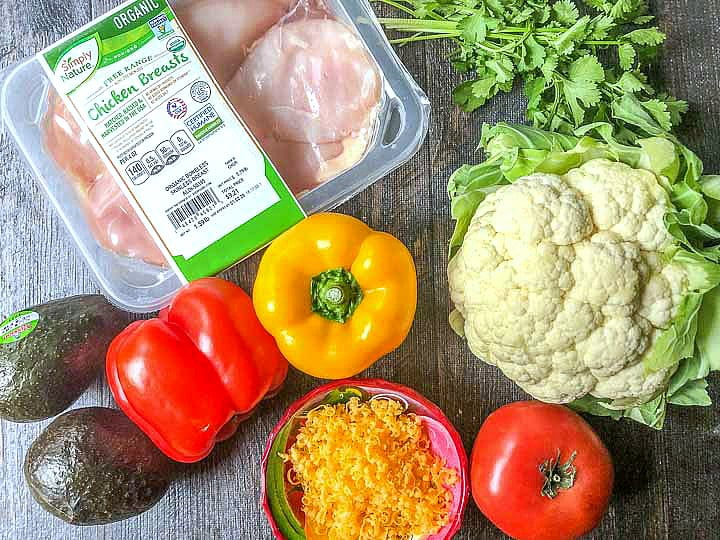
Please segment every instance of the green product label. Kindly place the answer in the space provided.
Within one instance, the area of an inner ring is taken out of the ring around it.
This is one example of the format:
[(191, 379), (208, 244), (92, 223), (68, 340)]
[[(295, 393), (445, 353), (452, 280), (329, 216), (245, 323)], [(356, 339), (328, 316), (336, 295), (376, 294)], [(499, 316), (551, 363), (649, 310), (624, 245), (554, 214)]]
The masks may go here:
[(203, 64), (189, 38), (184, 34), (167, 0), (139, 0), (126, 3), (37, 55), (77, 120), (92, 134), (91, 142), (116, 177), (131, 203), (174, 269), (187, 280), (214, 275), (258, 250), (304, 217), (302, 209)]
[(205, 125), (201, 128), (193, 133), (194, 138), (199, 142), (200, 142), (205, 138), (216, 130), (223, 125), (222, 119), (216, 117), (216, 119)]
[(9, 344), (20, 341), (25, 338), (33, 332), (37, 326), (40, 319), (39, 314), (33, 311), (22, 311), (12, 315), (0, 325), (0, 345)]

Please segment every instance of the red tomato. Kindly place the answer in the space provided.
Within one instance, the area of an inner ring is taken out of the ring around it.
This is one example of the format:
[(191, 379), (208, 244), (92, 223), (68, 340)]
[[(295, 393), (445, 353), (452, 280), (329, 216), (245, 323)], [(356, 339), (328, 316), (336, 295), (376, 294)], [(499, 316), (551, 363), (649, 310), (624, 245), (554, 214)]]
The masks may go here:
[(569, 540), (581, 536), (596, 527), (607, 510), (613, 488), (614, 470), (610, 454), (592, 428), (578, 415), (564, 406), (529, 401), (515, 403), (502, 407), (490, 415), (482, 426), (475, 442), (471, 460), (471, 481), (473, 497), (483, 513), (502, 531), (518, 540)]

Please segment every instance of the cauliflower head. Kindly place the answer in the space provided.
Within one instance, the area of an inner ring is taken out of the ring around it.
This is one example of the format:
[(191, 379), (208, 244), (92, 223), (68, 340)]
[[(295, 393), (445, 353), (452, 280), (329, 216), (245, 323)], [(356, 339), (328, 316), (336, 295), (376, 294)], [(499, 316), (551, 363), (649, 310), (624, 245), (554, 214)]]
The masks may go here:
[(661, 253), (674, 244), (663, 219), (673, 206), (654, 173), (604, 159), (595, 159), (563, 175), (532, 174), (489, 194), (476, 211), (459, 252), (450, 262), (448, 274), (452, 300), (463, 320), (464, 332), (473, 354), (496, 366), (533, 397), (547, 402), (568, 403), (589, 394), (619, 402), (641, 404), (651, 399), (664, 388), (675, 367), (647, 374), (642, 359), (672, 321), (689, 286), (685, 269), (676, 263), (664, 263)]

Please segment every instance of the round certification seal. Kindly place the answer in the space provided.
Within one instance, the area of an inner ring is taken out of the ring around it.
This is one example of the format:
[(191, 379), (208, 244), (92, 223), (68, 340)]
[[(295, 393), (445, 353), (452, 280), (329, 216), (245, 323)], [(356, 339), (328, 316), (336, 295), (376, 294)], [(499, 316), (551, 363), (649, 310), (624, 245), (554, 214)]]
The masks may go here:
[(177, 98), (173, 98), (168, 102), (167, 107), (167, 111), (170, 116), (175, 119), (181, 119), (187, 114), (188, 108), (186, 103), (181, 99)]
[(203, 103), (209, 100), (211, 96), (212, 91), (210, 86), (207, 82), (203, 81), (198, 81), (191, 86), (190, 94), (193, 100), (199, 103)]

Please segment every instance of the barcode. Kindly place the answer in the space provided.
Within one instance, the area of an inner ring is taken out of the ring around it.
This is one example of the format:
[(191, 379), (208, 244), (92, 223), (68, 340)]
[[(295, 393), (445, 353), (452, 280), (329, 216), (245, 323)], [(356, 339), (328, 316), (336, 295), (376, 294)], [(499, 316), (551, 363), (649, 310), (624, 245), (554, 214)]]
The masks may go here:
[(217, 196), (212, 188), (208, 188), (200, 193), (177, 208), (167, 213), (168, 218), (176, 230), (184, 226), (189, 219), (208, 207), (212, 207), (220, 202)]

